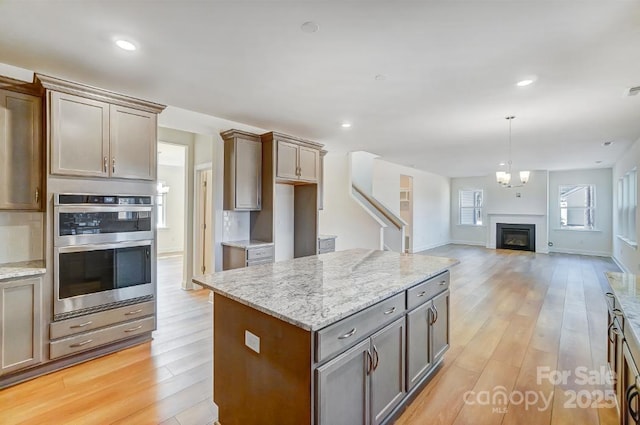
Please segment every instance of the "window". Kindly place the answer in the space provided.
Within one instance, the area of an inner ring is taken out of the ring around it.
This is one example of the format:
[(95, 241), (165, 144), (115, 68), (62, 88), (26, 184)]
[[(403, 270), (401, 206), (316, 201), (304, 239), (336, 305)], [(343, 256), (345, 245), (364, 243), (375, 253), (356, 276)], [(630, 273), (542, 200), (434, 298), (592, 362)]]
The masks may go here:
[(464, 225), (476, 225), (478, 226), (483, 224), (482, 217), (483, 191), (476, 189), (459, 190), (459, 224)]
[(595, 227), (595, 185), (586, 184), (584, 185), (561, 185), (559, 189), (560, 223), (560, 227), (565, 229), (586, 230), (593, 230)]
[(157, 228), (167, 228), (167, 195), (169, 191), (169, 186), (166, 186), (166, 182), (159, 182), (157, 186), (156, 205)]
[(618, 194), (617, 198), (618, 218), (618, 236), (633, 245), (636, 245), (636, 219), (637, 197), (637, 171), (635, 169), (625, 174), (618, 182)]

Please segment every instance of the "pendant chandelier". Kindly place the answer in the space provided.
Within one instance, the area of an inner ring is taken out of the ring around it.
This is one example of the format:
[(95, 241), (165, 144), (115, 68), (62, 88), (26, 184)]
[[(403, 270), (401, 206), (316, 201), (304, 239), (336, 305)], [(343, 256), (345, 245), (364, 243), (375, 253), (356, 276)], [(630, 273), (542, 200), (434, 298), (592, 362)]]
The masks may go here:
[(509, 136), (508, 167), (508, 171), (496, 171), (496, 179), (498, 184), (505, 188), (520, 187), (524, 186), (529, 180), (530, 175), (530, 171), (520, 171), (519, 175), (521, 183), (522, 184), (516, 185), (511, 184), (512, 166), (511, 152), (512, 148), (512, 120), (516, 118), (515, 116), (508, 116), (504, 118), (509, 121)]

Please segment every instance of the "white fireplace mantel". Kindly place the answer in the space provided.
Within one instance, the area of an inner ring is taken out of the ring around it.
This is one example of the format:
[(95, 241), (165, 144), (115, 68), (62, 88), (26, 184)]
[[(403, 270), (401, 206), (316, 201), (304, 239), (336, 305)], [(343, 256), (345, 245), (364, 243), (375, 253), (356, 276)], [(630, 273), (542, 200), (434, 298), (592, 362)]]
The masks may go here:
[(547, 216), (543, 214), (516, 214), (494, 213), (488, 213), (487, 239), (486, 247), (496, 249), (496, 227), (497, 223), (517, 224), (535, 224), (536, 252), (541, 253), (548, 253), (548, 245)]

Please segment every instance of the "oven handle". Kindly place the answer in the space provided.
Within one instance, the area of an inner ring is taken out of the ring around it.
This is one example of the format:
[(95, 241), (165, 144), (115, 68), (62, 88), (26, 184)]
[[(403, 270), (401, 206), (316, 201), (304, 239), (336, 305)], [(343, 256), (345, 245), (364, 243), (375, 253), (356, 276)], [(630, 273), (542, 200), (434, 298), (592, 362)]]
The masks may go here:
[(153, 210), (153, 206), (148, 205), (144, 206), (127, 205), (115, 206), (104, 206), (78, 205), (76, 206), (67, 205), (55, 207), (56, 213), (82, 213), (105, 212), (150, 212)]
[(144, 246), (152, 246), (152, 240), (139, 240), (137, 241), (126, 241), (114, 243), (93, 244), (81, 245), (58, 247), (55, 249), (60, 253), (67, 253), (88, 251), (103, 250), (122, 248)]

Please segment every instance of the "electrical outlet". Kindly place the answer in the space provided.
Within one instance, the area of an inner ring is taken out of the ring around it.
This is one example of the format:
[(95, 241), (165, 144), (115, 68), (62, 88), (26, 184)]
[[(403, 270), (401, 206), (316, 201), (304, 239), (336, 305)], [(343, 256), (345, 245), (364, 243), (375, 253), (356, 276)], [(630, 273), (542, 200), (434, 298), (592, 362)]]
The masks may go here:
[(260, 352), (260, 338), (247, 330), (245, 330), (245, 345), (252, 350), (259, 354)]

